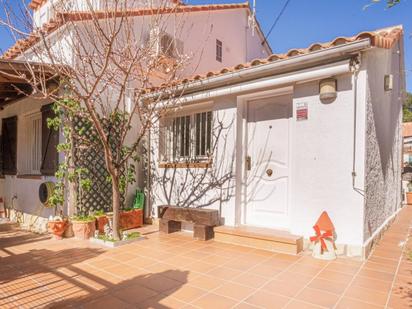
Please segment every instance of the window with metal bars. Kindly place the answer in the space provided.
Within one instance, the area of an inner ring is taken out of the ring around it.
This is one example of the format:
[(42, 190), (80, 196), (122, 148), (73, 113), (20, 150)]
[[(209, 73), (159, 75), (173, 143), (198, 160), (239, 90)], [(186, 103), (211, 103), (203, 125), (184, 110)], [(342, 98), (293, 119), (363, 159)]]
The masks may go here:
[(161, 161), (165, 162), (188, 161), (199, 161), (208, 159), (211, 153), (212, 143), (212, 111), (208, 111), (204, 112), (170, 118), (166, 119), (163, 123), (162, 129), (160, 133), (160, 145)]

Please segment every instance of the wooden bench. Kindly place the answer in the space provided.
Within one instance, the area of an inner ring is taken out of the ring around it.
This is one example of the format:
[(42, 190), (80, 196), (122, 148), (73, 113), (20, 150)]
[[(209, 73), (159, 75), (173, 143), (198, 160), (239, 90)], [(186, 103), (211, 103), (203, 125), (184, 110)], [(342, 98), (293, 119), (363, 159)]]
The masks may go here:
[(194, 239), (203, 240), (208, 240), (214, 238), (214, 234), (213, 227), (219, 225), (219, 212), (216, 210), (192, 208), (186, 208), (170, 206), (158, 206), (158, 216), (160, 220), (159, 227), (160, 231), (168, 234), (176, 232), (181, 230), (181, 223), (186, 222), (193, 223)]

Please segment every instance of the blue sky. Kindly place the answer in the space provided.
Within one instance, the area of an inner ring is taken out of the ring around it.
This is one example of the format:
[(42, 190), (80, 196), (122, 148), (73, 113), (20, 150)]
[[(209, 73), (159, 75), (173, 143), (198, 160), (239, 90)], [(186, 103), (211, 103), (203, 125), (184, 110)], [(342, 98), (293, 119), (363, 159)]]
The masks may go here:
[[(412, 92), (412, 0), (402, 0), (400, 5), (386, 10), (384, 0), (379, 4), (373, 5), (364, 11), (363, 7), (372, 1), (370, 0), (290, 0), (289, 5), (268, 39), (275, 53), (282, 53), (292, 48), (299, 48), (306, 47), (315, 42), (329, 41), (338, 36), (350, 36), (359, 32), (381, 28), (394, 25), (403, 24), (405, 35), (405, 51), (407, 86), (408, 91)], [(273, 22), (285, 3), (285, 0), (257, 0), (257, 16), (265, 34), (268, 32)], [(7, 32), (0, 27), (0, 49), (4, 50), (12, 44)], [(185, 2), (191, 4), (208, 3), (231, 3), (242, 2), (243, 0), (189, 0)], [(11, 2), (18, 4), (22, 0), (11, 0)]]

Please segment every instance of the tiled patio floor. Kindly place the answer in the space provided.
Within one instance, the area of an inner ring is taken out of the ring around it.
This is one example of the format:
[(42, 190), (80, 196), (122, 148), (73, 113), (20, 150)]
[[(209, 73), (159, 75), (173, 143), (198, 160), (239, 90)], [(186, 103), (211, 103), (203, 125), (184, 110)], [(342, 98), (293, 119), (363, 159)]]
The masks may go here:
[(103, 249), (89, 243), (70, 239), (55, 241), (43, 236), (15, 230), (0, 233), (0, 308), (21, 308), (38, 307), (59, 308), (66, 307), (99, 309), (110, 308), (331, 308), (412, 308), (412, 263), (406, 259), (407, 247), (412, 248), (412, 240), (399, 246), (406, 239), (412, 219), (412, 205), (403, 210), (369, 260), (365, 262), (352, 259), (340, 258), (332, 262), (316, 260), (307, 255), (293, 256), (262, 251), (220, 243), (195, 241), (187, 234), (161, 235), (157, 232), (148, 234), (146, 239), (117, 249)]

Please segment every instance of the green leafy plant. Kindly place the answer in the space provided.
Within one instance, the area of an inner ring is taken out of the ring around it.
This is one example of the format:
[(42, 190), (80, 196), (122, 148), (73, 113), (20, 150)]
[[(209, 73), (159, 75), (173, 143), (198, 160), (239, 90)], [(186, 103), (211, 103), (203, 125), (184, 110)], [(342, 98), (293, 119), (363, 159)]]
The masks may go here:
[(104, 215), (106, 215), (104, 211), (102, 210), (97, 210), (99, 211), (95, 211), (93, 215), (96, 217), (106, 216)]
[[(139, 238), (142, 235), (138, 232), (132, 232), (127, 235), (127, 240), (130, 240)], [(100, 234), (97, 238), (104, 241), (114, 242), (117, 241), (113, 238), (107, 236), (103, 234)]]
[(77, 215), (72, 217), (72, 221), (88, 222), (96, 220), (95, 219), (95, 217), (90, 215)]

